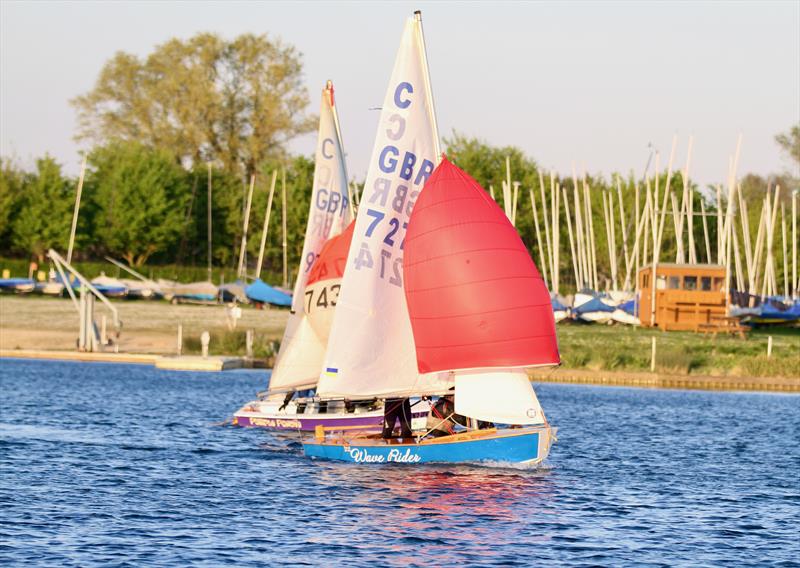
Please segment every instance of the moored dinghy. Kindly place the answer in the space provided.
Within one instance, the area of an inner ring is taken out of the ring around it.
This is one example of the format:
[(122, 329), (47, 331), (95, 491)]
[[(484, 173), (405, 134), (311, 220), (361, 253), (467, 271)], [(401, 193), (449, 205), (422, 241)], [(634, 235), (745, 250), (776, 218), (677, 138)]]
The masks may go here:
[(35, 287), (35, 282), (33, 279), (25, 278), (4, 278), (0, 280), (0, 290), (3, 290), (18, 293), (28, 293), (33, 291)]

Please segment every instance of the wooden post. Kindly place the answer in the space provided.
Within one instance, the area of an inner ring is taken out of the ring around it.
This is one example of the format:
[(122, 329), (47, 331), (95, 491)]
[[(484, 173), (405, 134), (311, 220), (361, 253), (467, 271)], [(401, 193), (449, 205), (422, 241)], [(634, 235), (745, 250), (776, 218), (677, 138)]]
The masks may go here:
[(273, 199), (277, 178), (277, 170), (273, 170), (267, 206), (265, 213), (261, 239), (255, 277), (256, 279), (260, 279), (261, 272), (262, 268), (266, 242), (267, 237)]
[(543, 249), (539, 225), (537, 207), (536, 208), (535, 195), (533, 189), (529, 189), (529, 193), (532, 206), (532, 212), (534, 221), (537, 244), (542, 275), (546, 286), (549, 288), (546, 266), (544, 259)]
[(181, 356), (182, 354), (183, 339), (182, 337), (183, 333), (182, 324), (178, 324), (177, 331), (176, 352), (177, 356)]
[[(81, 285), (79, 289), (79, 328), (78, 351), (86, 351), (86, 338), (87, 334), (86, 325), (86, 306), (87, 302), (86, 295), (87, 297), (85, 286)], [(69, 287), (69, 281), (65, 284)]]
[(287, 252), (287, 201), (285, 168), (282, 168), (282, 241), (283, 263), (283, 288), (288, 289), (288, 275)]
[(82, 191), (84, 180), (87, 161), (87, 157), (84, 155), (80, 172), (78, 185), (77, 189), (72, 222), (67, 254), (67, 264), (71, 263), (74, 243), (80, 206)]
[(656, 364), (656, 351), (657, 347), (656, 346), (657, 340), (655, 336), (651, 336), (651, 361), (650, 368), (651, 372), (655, 372)]
[(245, 259), (247, 243), (247, 237), (249, 225), (249, 220), (255, 181), (255, 174), (252, 174), (245, 208), (243, 224), (243, 230), (241, 242), (239, 260), (237, 272), (237, 277), (243, 279), (246, 271), (245, 263)]
[(246, 331), (246, 357), (251, 360), (253, 357), (254, 332), (251, 328)]
[(208, 357), (209, 351), (210, 335), (208, 331), (204, 331), (201, 335), (201, 354), (204, 359)]
[(767, 358), (771, 358), (773, 346), (773, 339), (771, 335), (769, 337), (768, 335), (767, 352)]

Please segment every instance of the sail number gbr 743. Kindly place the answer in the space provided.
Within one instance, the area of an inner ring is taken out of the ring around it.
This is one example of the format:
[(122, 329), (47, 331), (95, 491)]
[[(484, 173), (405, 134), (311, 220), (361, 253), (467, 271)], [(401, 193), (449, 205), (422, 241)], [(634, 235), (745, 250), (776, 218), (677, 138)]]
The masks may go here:
[(407, 132), (406, 110), (412, 105), (414, 88), (410, 82), (401, 82), (396, 87), (392, 99), (397, 111), (387, 116), (384, 134), (388, 142), (379, 153), (377, 167), (382, 174), (377, 175), (372, 184), (368, 198), (362, 201), (363, 212), (367, 221), (358, 224), (365, 228), (354, 258), (354, 268), (358, 270), (375, 269), (379, 278), (402, 288), (402, 253), (409, 216), (421, 188), (434, 169), (434, 163), (402, 147), (414, 147), (416, 132)]

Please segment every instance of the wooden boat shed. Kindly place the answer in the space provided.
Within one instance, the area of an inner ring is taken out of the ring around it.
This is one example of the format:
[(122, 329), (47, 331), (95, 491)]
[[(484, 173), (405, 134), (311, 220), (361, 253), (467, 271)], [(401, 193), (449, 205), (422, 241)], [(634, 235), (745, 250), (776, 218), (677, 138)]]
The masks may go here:
[[(664, 330), (685, 330), (700, 331), (711, 326), (716, 326), (727, 317), (727, 295), (724, 290), (725, 284), (726, 270), (724, 266), (707, 264), (658, 264), (655, 281), (652, 277), (652, 266), (641, 269), (638, 274), (638, 287), (640, 291), (639, 313), (642, 324), (649, 327), (658, 327)], [(654, 284), (656, 290), (654, 307), (652, 304)]]

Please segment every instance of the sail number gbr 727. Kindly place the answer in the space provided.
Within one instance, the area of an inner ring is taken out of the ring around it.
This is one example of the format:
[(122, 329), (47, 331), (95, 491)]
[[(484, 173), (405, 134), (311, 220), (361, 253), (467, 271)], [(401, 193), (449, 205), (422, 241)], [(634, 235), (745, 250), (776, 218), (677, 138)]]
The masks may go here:
[(414, 147), (416, 132), (411, 128), (407, 129), (406, 110), (412, 105), (414, 88), (410, 82), (400, 82), (394, 90), (393, 102), (398, 112), (390, 113), (385, 122), (387, 126), (383, 134), (389, 140), (379, 153), (377, 166), (380, 171), (371, 186), (369, 197), (363, 201), (365, 222), (359, 224), (365, 228), (354, 262), (354, 269), (359, 270), (371, 269), (377, 271), (379, 278), (402, 288), (402, 251), (409, 217), (420, 190), (434, 169), (434, 163), (426, 158), (419, 158), (413, 151), (405, 150), (403, 146)]

